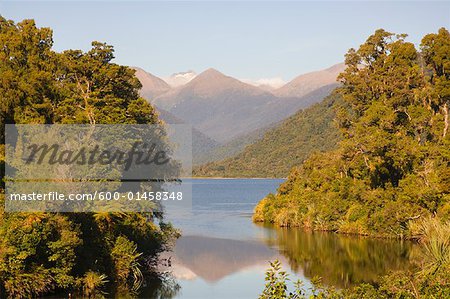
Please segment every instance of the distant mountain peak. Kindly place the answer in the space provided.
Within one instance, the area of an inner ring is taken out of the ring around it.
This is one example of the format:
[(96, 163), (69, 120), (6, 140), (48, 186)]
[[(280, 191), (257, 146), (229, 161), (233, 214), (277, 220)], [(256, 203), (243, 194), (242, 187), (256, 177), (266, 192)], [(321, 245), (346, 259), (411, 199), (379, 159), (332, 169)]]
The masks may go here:
[(209, 68), (201, 73), (195, 78), (190, 82), (183, 87), (183, 90), (189, 90), (198, 95), (203, 97), (216, 96), (220, 94), (227, 93), (231, 91), (238, 91), (254, 95), (267, 93), (259, 88), (249, 84), (243, 82), (230, 76), (228, 76), (213, 68)]
[(211, 68), (206, 69), (203, 73), (216, 74), (224, 75), (222, 73), (216, 69), (211, 67)]
[(204, 71), (197, 76), (197, 79), (201, 79), (208, 78), (212, 79), (217, 78), (215, 79), (224, 78), (232, 78), (225, 75), (219, 71), (213, 68), (208, 68), (208, 69)]
[(141, 96), (148, 99), (148, 100), (152, 100), (156, 97), (160, 95), (165, 93), (171, 89), (169, 85), (165, 81), (158, 77), (152, 74), (147, 72), (141, 68), (137, 67), (131, 67), (136, 71), (135, 76), (138, 78), (142, 85), (142, 89), (140, 91)]
[(326, 85), (337, 84), (337, 78), (340, 73), (345, 70), (345, 63), (340, 63), (329, 67), (329, 68), (300, 75), (295, 78), (280, 88), (274, 91), (277, 96), (284, 97), (301, 97), (311, 92), (316, 89)]

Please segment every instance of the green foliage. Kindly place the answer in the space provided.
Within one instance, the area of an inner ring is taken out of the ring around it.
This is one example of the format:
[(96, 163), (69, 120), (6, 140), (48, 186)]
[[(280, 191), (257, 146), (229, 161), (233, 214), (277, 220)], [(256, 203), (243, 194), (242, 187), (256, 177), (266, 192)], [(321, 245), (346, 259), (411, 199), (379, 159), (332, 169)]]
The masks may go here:
[(450, 266), (450, 222), (443, 223), (437, 218), (429, 218), (424, 220), (416, 222), (412, 222), (410, 225), (413, 236), (416, 239), (423, 245), (423, 259), (420, 274), (424, 276), (429, 276), (438, 273), (441, 269)]
[(333, 120), (337, 109), (345, 109), (344, 104), (340, 96), (335, 94), (328, 97), (324, 101), (304, 110), (298, 112), (273, 128), (267, 130), (262, 138), (251, 144), (245, 147), (243, 151), (235, 156), (218, 162), (212, 162), (198, 167), (194, 169), (194, 175), (199, 176), (226, 177), (282, 177), (286, 175), (293, 166), (300, 164), (314, 152), (327, 151), (335, 148), (340, 138), (340, 134)]
[[(197, 138), (193, 135), (193, 142), (197, 142), (197, 145), (194, 144), (195, 147), (199, 147), (196, 152), (193, 147), (193, 166), (199, 166), (211, 162), (224, 160), (237, 155), (244, 150), (245, 147), (261, 139), (266, 131), (267, 131), (274, 126), (272, 124), (271, 126), (257, 129), (251, 132), (240, 135), (222, 144), (218, 143), (212, 144), (211, 141), (207, 144), (203, 143), (201, 138)], [(196, 133), (194, 130), (193, 134)]]
[(289, 299), (302, 298), (299, 296), (303, 296), (303, 292), (301, 290), (301, 283), (297, 281), (296, 293), (288, 293), (287, 286), (286, 282), (289, 280), (287, 272), (281, 270), (281, 263), (277, 260), (273, 261), (275, 262), (270, 262), (270, 268), (266, 272), (265, 280), (266, 280), (265, 288), (263, 292), (259, 297), (261, 299)]
[(412, 231), (416, 232), (415, 237), (423, 250), (417, 259), (419, 263), (416, 271), (402, 270), (395, 271), (379, 279), (378, 283), (373, 285), (365, 283), (339, 290), (322, 285), (320, 279), (315, 278), (311, 280), (314, 287), (310, 290), (305, 290), (302, 284), (298, 282), (290, 293), (287, 286), (288, 275), (283, 271), (278, 261), (271, 263), (271, 267), (266, 273), (266, 285), (260, 298), (307, 298), (308, 294), (310, 298), (346, 298), (350, 299), (369, 298), (403, 298), (407, 299), (428, 298), (450, 298), (450, 278), (449, 239), (450, 222), (442, 222), (436, 218), (429, 218), (412, 222)]
[(158, 119), (153, 107), (137, 94), (141, 86), (132, 69), (112, 63), (114, 50), (112, 46), (98, 42), (92, 42), (92, 49), (85, 53), (79, 50), (69, 50), (59, 53), (52, 51), (52, 31), (48, 28), (37, 28), (33, 20), (26, 20), (17, 24), (0, 17), (0, 70), (2, 74), (0, 88), (0, 117), (3, 123), (100, 123), (104, 124), (121, 123), (156, 123)]
[[(9, 296), (13, 298), (29, 298), (57, 292), (80, 292), (87, 297), (103, 297), (105, 289), (118, 284), (130, 289), (139, 287), (143, 278), (151, 269), (140, 264), (139, 260), (154, 261), (159, 253), (167, 248), (178, 233), (171, 225), (164, 224), (161, 213), (5, 213), (4, 208), (4, 190), (0, 187), (0, 296)], [(44, 123), (85, 124), (161, 124), (152, 106), (137, 94), (141, 86), (132, 69), (112, 63), (114, 51), (113, 46), (93, 41), (90, 51), (70, 50), (60, 53), (52, 50), (52, 31), (48, 28), (37, 28), (33, 20), (26, 20), (17, 24), (0, 16), (0, 119), (2, 128), (0, 138), (0, 164), (3, 182), (4, 174), (4, 124), (40, 124)]]
[(329, 289), (325, 288), (321, 283), (321, 279), (317, 277), (312, 279), (313, 286), (310, 290), (306, 290), (300, 280), (296, 281), (293, 285), (294, 289), (290, 292), (288, 288), (289, 275), (281, 269), (281, 264), (277, 259), (273, 262), (270, 262), (270, 267), (266, 272), (265, 278), (266, 282), (265, 287), (262, 293), (259, 297), (259, 299), (295, 299), (318, 298), (330, 298), (328, 299), (337, 298), (335, 299), (341, 298), (340, 293), (331, 288)]
[(338, 91), (346, 105), (341, 105), (336, 114), (336, 120), (343, 136), (337, 149), (313, 155), (291, 172), (286, 182), (281, 185), (277, 194), (261, 201), (255, 209), (254, 221), (270, 222), (282, 226), (300, 226), (318, 230), (325, 230), (346, 233), (402, 238), (409, 237), (408, 222), (417, 218), (437, 214), (448, 217), (450, 194), (450, 164), (448, 128), (448, 98), (447, 88), (450, 83), (450, 75), (445, 67), (450, 61), (449, 49), (450, 35), (443, 27), (438, 34), (431, 34), (424, 37), (420, 51), (416, 50), (413, 44), (405, 41), (406, 36), (392, 34), (381, 29), (376, 31), (358, 50), (350, 49), (346, 56), (346, 69), (339, 77), (343, 85)]
[(103, 274), (99, 274), (95, 272), (90, 271), (85, 274), (85, 275), (78, 283), (82, 285), (83, 295), (88, 298), (104, 298), (105, 292), (101, 290), (105, 285), (108, 282), (106, 278), (108, 278)]
[(82, 242), (79, 229), (71, 222), (67, 216), (55, 214), (35, 213), (20, 214), (14, 213), (5, 213), (1, 223), (0, 230), (1, 249), (0, 256), (0, 272), (5, 288), (10, 295), (16, 297), (35, 296), (41, 293), (53, 290), (57, 287), (66, 287), (76, 282), (72, 272), (76, 261), (76, 249)]
[(119, 236), (116, 240), (113, 248), (111, 253), (115, 267), (115, 272), (118, 277), (118, 281), (124, 285), (126, 285), (131, 278), (132, 282), (132, 289), (137, 290), (142, 285), (143, 279), (143, 275), (140, 269), (141, 265), (140, 266), (139, 260), (142, 254), (137, 252), (137, 245), (133, 242), (122, 236)]

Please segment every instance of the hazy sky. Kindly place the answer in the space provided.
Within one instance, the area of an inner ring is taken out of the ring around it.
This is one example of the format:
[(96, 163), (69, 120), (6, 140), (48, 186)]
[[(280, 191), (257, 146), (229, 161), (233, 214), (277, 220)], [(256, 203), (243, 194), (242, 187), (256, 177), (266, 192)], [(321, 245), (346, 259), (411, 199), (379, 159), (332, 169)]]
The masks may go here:
[(222, 2), (158, 2), (150, 1), (130, 2), (108, 1), (86, 2), (18, 2), (0, 1), (0, 14), (7, 18), (17, 21), (27, 18), (34, 18), (39, 26), (51, 27), (54, 31), (54, 48), (58, 51), (71, 48), (88, 49), (92, 40), (104, 41), (115, 46), (117, 63), (141, 67), (158, 76), (164, 77), (173, 73), (192, 69), (198, 72), (213, 67), (229, 75), (240, 78), (254, 79), (280, 77), (287, 81), (299, 74), (327, 67), (342, 61), (348, 48), (358, 46), (379, 27), (395, 33), (408, 33), (410, 41), (418, 45), (423, 34), (437, 31), (441, 27), (450, 28), (450, 2), (410, 2), (406, 1), (388, 2), (306, 2), (302, 1), (280, 2), (244, 2), (240, 1)]

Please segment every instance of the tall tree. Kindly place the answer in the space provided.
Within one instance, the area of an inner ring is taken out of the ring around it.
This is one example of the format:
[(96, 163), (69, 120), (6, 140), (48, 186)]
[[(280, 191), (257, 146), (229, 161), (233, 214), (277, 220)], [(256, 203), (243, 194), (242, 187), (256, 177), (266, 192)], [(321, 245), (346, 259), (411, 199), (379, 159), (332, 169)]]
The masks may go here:
[[(140, 259), (153, 260), (177, 233), (171, 226), (164, 223), (160, 213), (5, 213), (4, 208), (4, 190), (0, 186), (0, 297), (29, 298), (56, 291), (66, 290), (73, 291), (83, 287), (86, 294), (95, 295), (95, 290), (105, 284), (105, 274), (108, 281), (121, 283), (124, 288), (141, 283), (140, 277), (132, 278), (141, 272)], [(2, 125), (0, 147), (1, 179), (4, 179), (4, 124), (41, 124), (45, 123), (84, 124), (160, 124), (156, 112), (151, 105), (137, 94), (141, 86), (132, 69), (112, 63), (114, 50), (112, 46), (94, 41), (90, 51), (69, 50), (59, 54), (52, 50), (52, 31), (47, 28), (37, 28), (33, 20), (26, 20), (16, 24), (0, 16), (0, 120)]]
[(450, 95), (450, 32), (444, 28), (440, 28), (437, 34), (429, 34), (424, 37), (421, 44), (421, 49), (424, 61), (427, 68), (425, 72), (429, 84), (430, 84), (434, 87), (433, 93), (429, 98), (428, 106), (436, 111), (434, 112), (442, 111), (444, 118), (444, 126), (442, 136), (446, 138), (449, 127), (449, 117)]

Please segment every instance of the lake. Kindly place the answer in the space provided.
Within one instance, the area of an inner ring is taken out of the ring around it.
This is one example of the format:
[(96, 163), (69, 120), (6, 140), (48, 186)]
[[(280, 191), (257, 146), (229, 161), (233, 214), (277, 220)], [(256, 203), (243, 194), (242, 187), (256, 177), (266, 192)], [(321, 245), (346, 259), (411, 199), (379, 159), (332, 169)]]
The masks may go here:
[(390, 270), (403, 269), (411, 266), (410, 261), (417, 247), (409, 242), (346, 236), (329, 233), (309, 232), (299, 229), (290, 229), (254, 224), (251, 219), (253, 210), (258, 201), (270, 192), (276, 192), (277, 187), (284, 180), (276, 179), (192, 179), (192, 209), (168, 207), (166, 218), (182, 231), (182, 237), (178, 240), (173, 252), (167, 255), (170, 260), (170, 265), (167, 269), (172, 273), (170, 282), (163, 286), (148, 286), (140, 293), (142, 298), (191, 298), (199, 299), (228, 298), (256, 299), (264, 287), (264, 275), (269, 265), (268, 261), (279, 259), (292, 280), (302, 279), (306, 288), (310, 287), (310, 279), (319, 275), (325, 285), (341, 288), (364, 282), (375, 282), (379, 275), (387, 274)]

